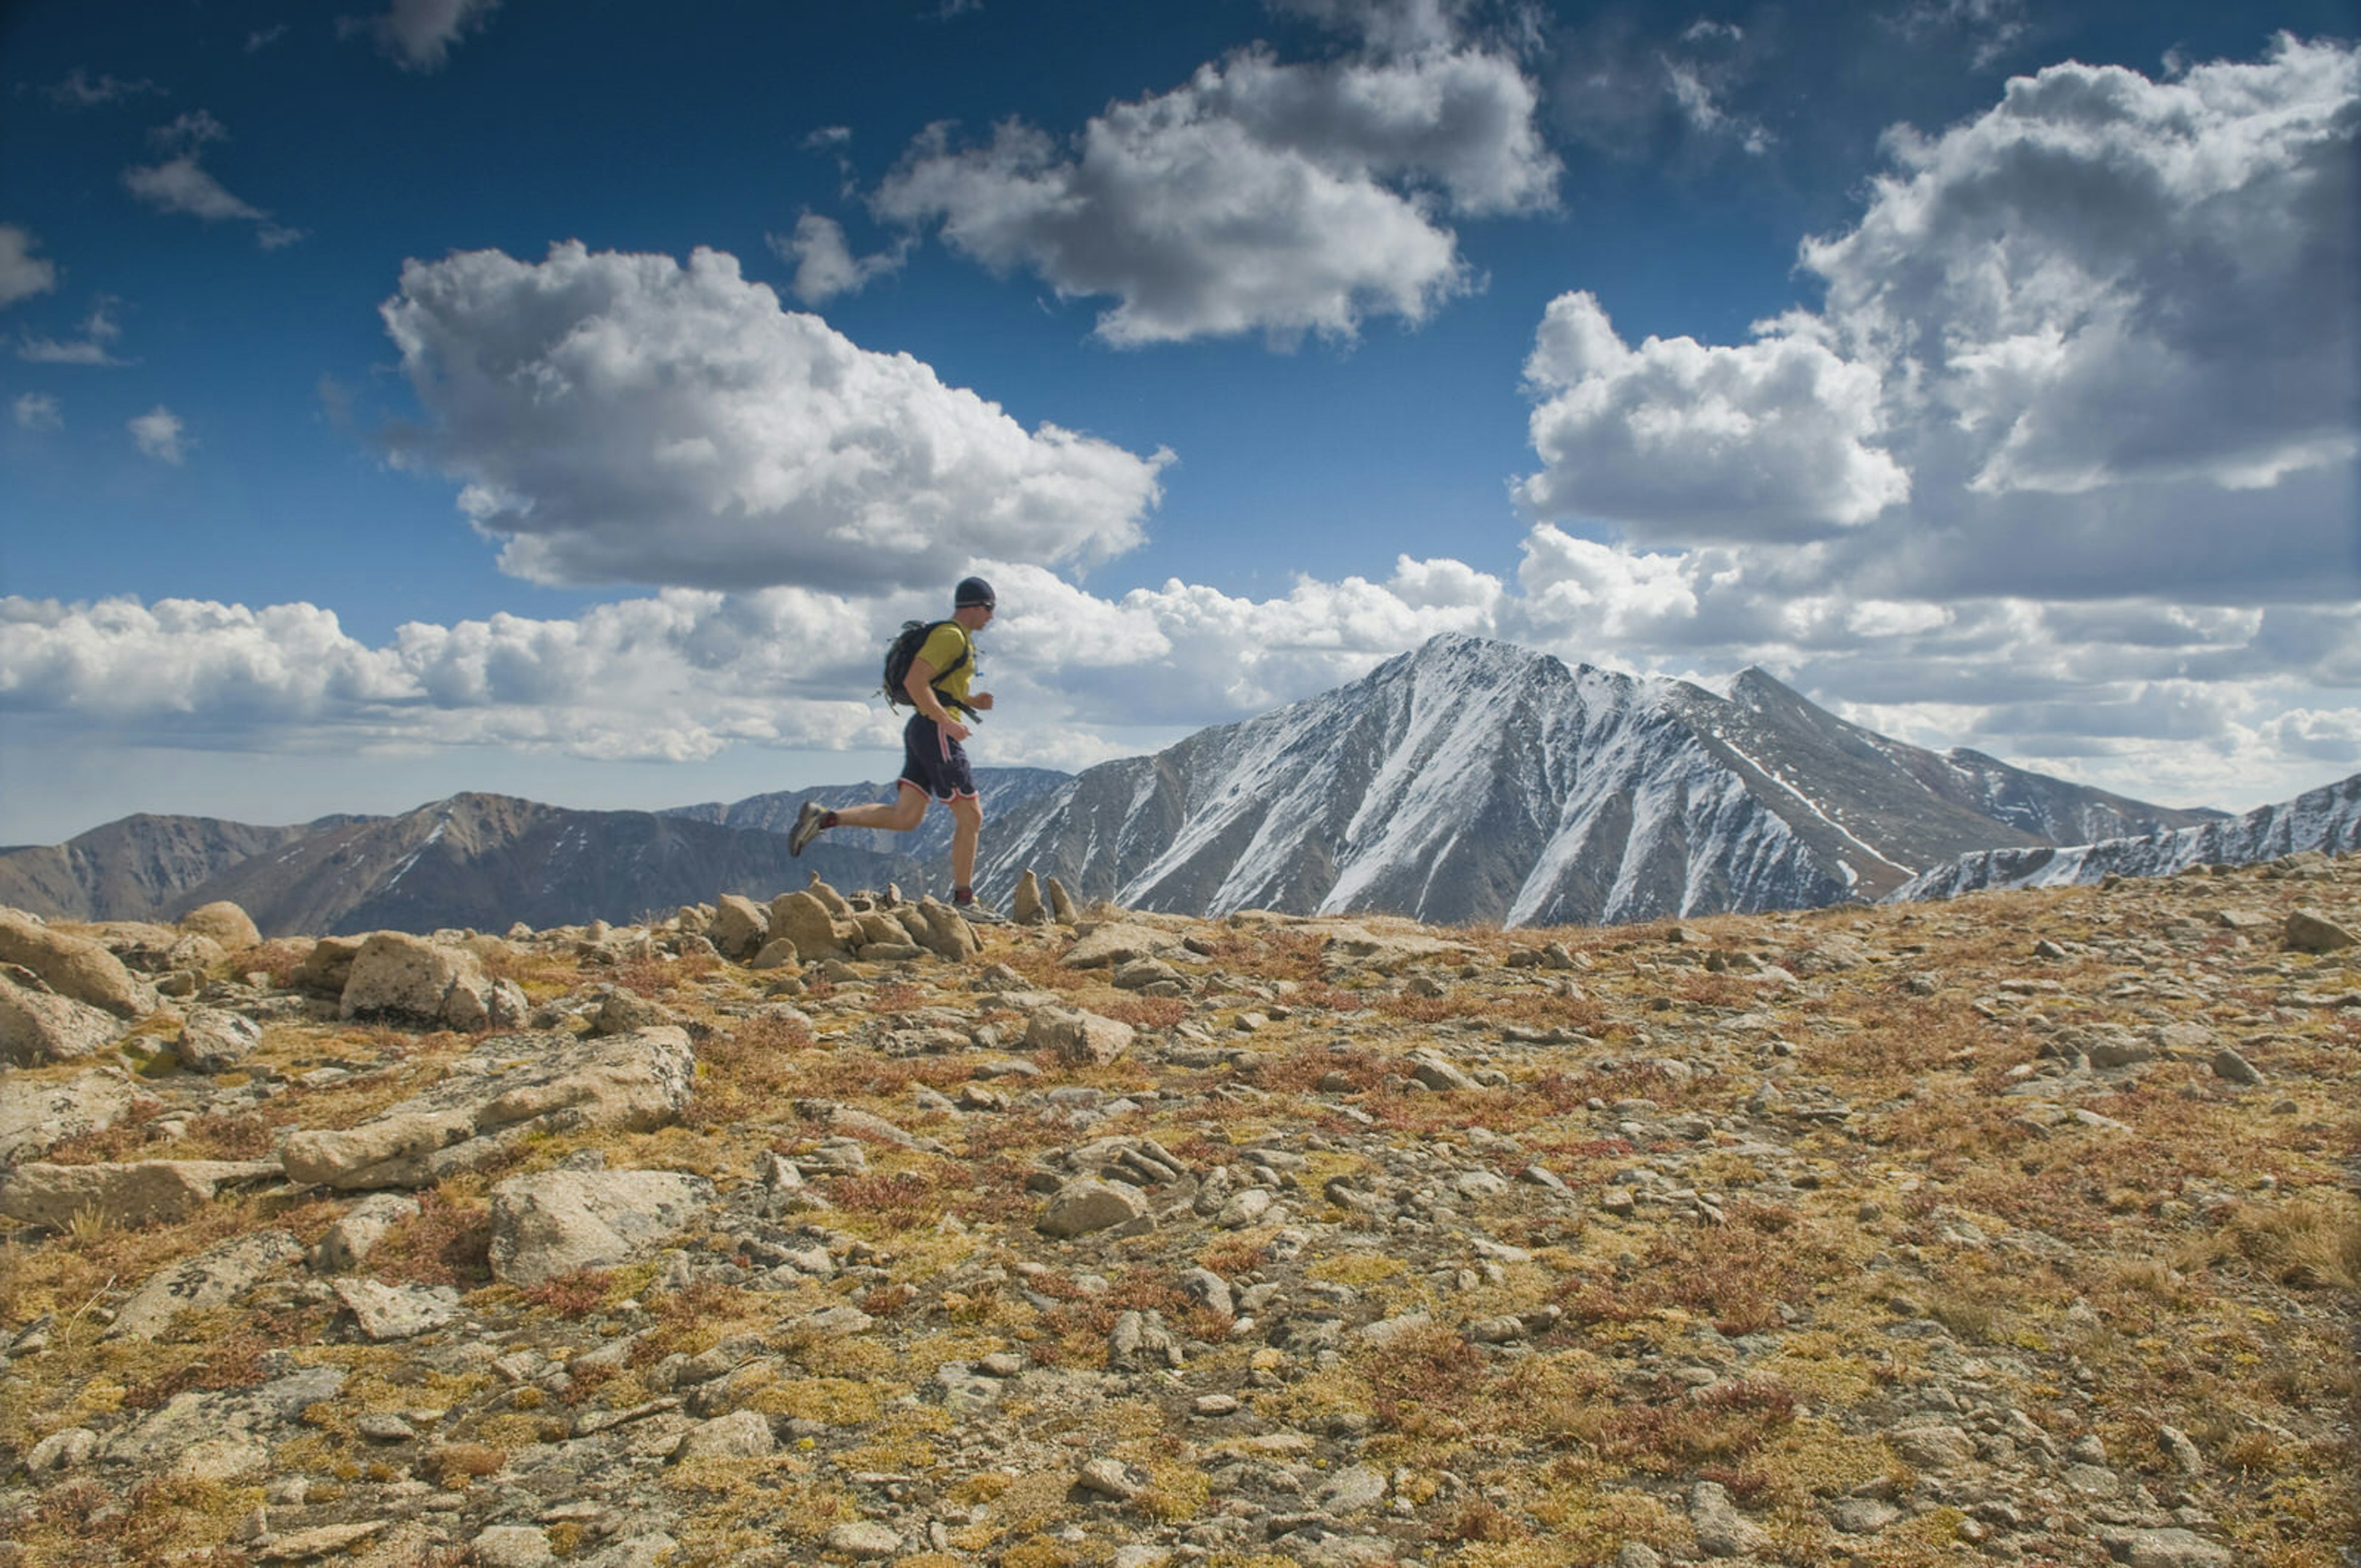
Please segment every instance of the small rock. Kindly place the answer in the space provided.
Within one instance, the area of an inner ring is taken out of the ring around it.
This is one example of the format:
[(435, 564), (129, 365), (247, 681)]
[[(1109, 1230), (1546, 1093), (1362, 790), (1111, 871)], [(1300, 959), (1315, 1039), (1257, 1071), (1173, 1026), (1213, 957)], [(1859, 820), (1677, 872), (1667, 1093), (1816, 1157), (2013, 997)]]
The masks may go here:
[(1089, 1462), (1082, 1466), (1077, 1476), (1078, 1483), (1084, 1490), (1120, 1501), (1127, 1501), (1144, 1489), (1145, 1481), (1135, 1476), (1128, 1466), (1113, 1458), (1102, 1457)]
[(2297, 950), (2313, 953), (2328, 953), (2361, 945), (2361, 938), (2341, 925), (2313, 912), (2299, 910), (2290, 914), (2285, 923), (2284, 935), (2288, 946)]
[(2236, 1050), (2224, 1047), (2216, 1053), (2212, 1061), (2212, 1070), (2216, 1077), (2230, 1082), (2249, 1086), (2260, 1085), (2264, 1080), (2264, 1075)]
[(1766, 1549), (1772, 1541), (1768, 1532), (1741, 1515), (1722, 1485), (1701, 1481), (1692, 1490), (1689, 1506), (1690, 1521), (1699, 1547), (1710, 1556), (1726, 1558), (1753, 1555)]
[(873, 1521), (862, 1520), (840, 1524), (831, 1528), (826, 1539), (829, 1549), (862, 1560), (892, 1557), (901, 1549), (901, 1538), (891, 1528)]
[(1150, 1211), (1146, 1196), (1137, 1188), (1086, 1176), (1065, 1183), (1049, 1201), (1036, 1227), (1051, 1237), (1072, 1237), (1106, 1230), (1147, 1216)]
[(2132, 1568), (2230, 1568), (2236, 1559), (2229, 1549), (2181, 1528), (2110, 1531), (2102, 1541), (2113, 1560)]

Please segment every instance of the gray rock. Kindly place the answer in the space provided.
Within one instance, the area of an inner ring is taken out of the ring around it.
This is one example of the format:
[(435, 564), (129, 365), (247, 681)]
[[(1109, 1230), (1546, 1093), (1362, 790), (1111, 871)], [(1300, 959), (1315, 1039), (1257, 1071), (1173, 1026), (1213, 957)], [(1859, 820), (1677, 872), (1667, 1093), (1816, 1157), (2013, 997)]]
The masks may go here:
[(1625, 1541), (1620, 1549), (1614, 1562), (1614, 1568), (1664, 1568), (1664, 1558), (1645, 1543), (1635, 1541)]
[(2194, 1476), (2203, 1473), (2205, 1466), (2202, 1454), (2191, 1439), (2182, 1431), (2169, 1424), (2158, 1428), (2158, 1446), (2173, 1462), (2177, 1469), (2184, 1475)]
[(900, 1535), (889, 1527), (868, 1519), (838, 1524), (830, 1529), (826, 1539), (829, 1550), (860, 1560), (871, 1560), (895, 1556), (902, 1548)]
[(532, 1130), (560, 1132), (595, 1125), (645, 1132), (675, 1121), (692, 1095), (695, 1062), (685, 1030), (658, 1026), (621, 1036), (578, 1041), (569, 1035), (510, 1036), (489, 1038), (433, 1089), (348, 1130), (298, 1132), (289, 1138), (282, 1155), (290, 1180), (346, 1190), (423, 1187), (482, 1163)]
[(627, 987), (617, 987), (606, 995), (591, 1020), (591, 1034), (600, 1036), (625, 1035), (650, 1028), (679, 1025), (680, 1020), (668, 1006)]
[(1072, 927), (1078, 925), (1078, 912), (1069, 892), (1056, 876), (1047, 878), (1046, 886), (1052, 919), (1060, 926)]
[(742, 895), (726, 893), (717, 900), (715, 916), (704, 933), (723, 957), (739, 962), (757, 953), (772, 937), (769, 911)]
[(1036, 1227), (1051, 1237), (1069, 1238), (1105, 1230), (1148, 1216), (1150, 1208), (1144, 1193), (1131, 1186), (1085, 1176), (1067, 1182), (1049, 1199)]
[(227, 1071), (243, 1062), (261, 1043), (261, 1027), (249, 1017), (222, 1009), (200, 1007), (190, 1012), (175, 1048), (182, 1066), (197, 1073), (213, 1074)]
[(1235, 1315), (1232, 1288), (1219, 1275), (1202, 1267), (1192, 1267), (1180, 1275), (1178, 1282), (1183, 1292), (1212, 1311), (1225, 1317)]
[(1127, 1501), (1145, 1489), (1147, 1478), (1120, 1461), (1105, 1456), (1084, 1463), (1077, 1475), (1077, 1484), (1086, 1491), (1120, 1501)]
[(1313, 1492), (1312, 1502), (1330, 1515), (1344, 1517), (1367, 1511), (1382, 1503), (1389, 1486), (1386, 1473), (1374, 1465), (1355, 1464), (1334, 1475)]
[(1883, 1530), (1903, 1517), (1903, 1510), (1883, 1498), (1868, 1496), (1842, 1497), (1828, 1508), (1828, 1516), (1833, 1528), (1846, 1534), (1872, 1534)]
[(1182, 1350), (1159, 1313), (1126, 1310), (1118, 1317), (1109, 1335), (1106, 1366), (1109, 1371), (1135, 1373), (1173, 1369), (1183, 1365)]
[(703, 1214), (715, 1199), (712, 1183), (700, 1177), (650, 1170), (598, 1171), (555, 1170), (511, 1179), (492, 1189), (490, 1264), (495, 1277), (511, 1285), (529, 1285), (579, 1269), (616, 1265), (675, 1233)]
[(475, 1568), (536, 1568), (557, 1560), (545, 1531), (535, 1526), (515, 1525), (491, 1525), (477, 1534), (470, 1546)]
[(380, 1240), (396, 1226), (416, 1216), (422, 1210), (418, 1201), (398, 1194), (381, 1193), (363, 1199), (334, 1223), (312, 1253), (312, 1266), (320, 1273), (341, 1273), (357, 1266)]
[(98, 1435), (85, 1428), (72, 1427), (52, 1433), (42, 1439), (30, 1449), (25, 1459), (26, 1468), (34, 1475), (42, 1475), (81, 1467), (93, 1458), (99, 1445)]
[[(465, 948), (441, 945), (404, 932), (379, 931), (367, 936), (352, 959), (338, 1003), (341, 1019), (380, 1019), (421, 1025), (445, 1024), (455, 991), (471, 993), (479, 1007), (491, 987), (476, 955)], [(467, 1012), (466, 1003), (456, 1003), (457, 1011)]]
[(815, 890), (785, 894), (773, 900), (768, 911), (769, 929), (772, 938), (791, 941), (803, 961), (849, 957), (850, 948), (840, 939), (832, 913), (817, 890), (826, 884), (816, 884)]
[(1038, 925), (1046, 923), (1049, 916), (1035, 871), (1027, 869), (1020, 876), (1011, 897), (1011, 916), (1016, 923), (1023, 925)]
[(183, 915), (177, 924), (181, 931), (210, 938), (228, 952), (235, 952), (258, 945), (261, 936), (255, 923), (242, 906), (231, 901), (221, 900), (209, 903)]
[(2288, 946), (2297, 950), (2312, 953), (2324, 953), (2349, 948), (2361, 944), (2361, 938), (2342, 925), (2315, 912), (2300, 910), (2290, 913), (2285, 922), (2284, 936)]
[(2259, 1085), (2265, 1081), (2264, 1075), (2236, 1050), (2224, 1047), (2214, 1055), (2211, 1066), (2214, 1076), (2227, 1081), (2248, 1086)]
[(1177, 935), (1156, 927), (1125, 922), (1111, 922), (1092, 927), (1068, 949), (1061, 960), (1067, 967), (1076, 969), (1114, 968), (1143, 959), (1158, 957), (1179, 948), (1181, 940)]
[(754, 1409), (741, 1409), (705, 1422), (684, 1434), (671, 1453), (674, 1464), (708, 1460), (728, 1460), (759, 1458), (771, 1454), (777, 1445), (766, 1418)]
[(1701, 1481), (1692, 1489), (1689, 1501), (1689, 1518), (1699, 1548), (1710, 1556), (1723, 1558), (1751, 1556), (1766, 1549), (1771, 1543), (1770, 1533), (1745, 1518), (1736, 1508), (1723, 1485)]
[(155, 1011), (159, 1002), (153, 988), (133, 975), (115, 954), (95, 940), (54, 930), (20, 911), (0, 907), (0, 963), (16, 964), (31, 972), (50, 992), (99, 1008), (121, 1020), (137, 1020)]
[(221, 1188), (277, 1179), (281, 1173), (277, 1162), (159, 1161), (68, 1166), (40, 1163), (21, 1165), (0, 1183), (0, 1215), (51, 1229), (63, 1230), (86, 1210), (109, 1224), (135, 1225), (181, 1220), (212, 1201)]
[(1958, 1426), (1930, 1424), (1894, 1428), (1884, 1433), (1885, 1442), (1905, 1463), (1921, 1471), (1940, 1474), (1964, 1467), (1975, 1458), (1975, 1446), (1971, 1437)]
[(87, 1057), (111, 1045), (124, 1031), (124, 1022), (101, 1008), (19, 981), (0, 971), (0, 1065), (28, 1067)]
[(1428, 1049), (1419, 1049), (1410, 1052), (1405, 1059), (1414, 1079), (1427, 1088), (1440, 1091), (1473, 1091), (1479, 1087), (1475, 1080), (1438, 1053)]
[(1060, 1060), (1076, 1065), (1107, 1065), (1121, 1057), (1132, 1045), (1136, 1033), (1130, 1025), (1084, 1011), (1057, 1007), (1043, 1007), (1034, 1014), (1024, 1039), (1027, 1048), (1053, 1050)]
[(448, 1325), (461, 1315), (458, 1291), (446, 1286), (391, 1285), (372, 1279), (354, 1278), (336, 1281), (335, 1290), (341, 1305), (351, 1313), (362, 1335), (373, 1343), (408, 1340)]
[(229, 1239), (151, 1276), (119, 1309), (107, 1337), (151, 1340), (163, 1331), (179, 1310), (224, 1305), (261, 1280), (297, 1264), (305, 1251), (291, 1234), (271, 1229)]
[(2112, 1559), (2131, 1568), (2229, 1568), (2237, 1560), (2230, 1549), (2180, 1528), (2109, 1531), (2102, 1540)]
[(137, 1094), (128, 1076), (115, 1069), (85, 1071), (70, 1080), (30, 1080), (13, 1074), (0, 1077), (0, 1167), (41, 1155), (62, 1140), (110, 1127), (132, 1112)]

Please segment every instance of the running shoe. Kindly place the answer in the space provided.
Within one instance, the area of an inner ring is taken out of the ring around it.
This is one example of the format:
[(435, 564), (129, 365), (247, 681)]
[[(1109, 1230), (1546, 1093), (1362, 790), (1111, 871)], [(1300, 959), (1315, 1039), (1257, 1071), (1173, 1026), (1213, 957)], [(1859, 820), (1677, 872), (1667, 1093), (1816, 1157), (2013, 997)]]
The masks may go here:
[(788, 836), (788, 848), (791, 857), (799, 857), (803, 850), (823, 828), (828, 813), (826, 808), (815, 801), (806, 801)]

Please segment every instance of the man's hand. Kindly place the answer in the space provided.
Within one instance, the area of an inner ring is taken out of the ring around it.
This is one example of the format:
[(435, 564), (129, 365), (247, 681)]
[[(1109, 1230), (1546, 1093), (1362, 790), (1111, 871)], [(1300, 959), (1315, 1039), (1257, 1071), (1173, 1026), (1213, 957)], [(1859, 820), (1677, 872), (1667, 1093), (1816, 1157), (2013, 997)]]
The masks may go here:
[(939, 732), (950, 741), (962, 742), (972, 733), (969, 728), (956, 719), (946, 709), (941, 719), (938, 721)]
[(994, 706), (994, 697), (990, 692), (980, 692), (972, 695), (967, 700), (968, 706), (978, 711), (989, 711)]

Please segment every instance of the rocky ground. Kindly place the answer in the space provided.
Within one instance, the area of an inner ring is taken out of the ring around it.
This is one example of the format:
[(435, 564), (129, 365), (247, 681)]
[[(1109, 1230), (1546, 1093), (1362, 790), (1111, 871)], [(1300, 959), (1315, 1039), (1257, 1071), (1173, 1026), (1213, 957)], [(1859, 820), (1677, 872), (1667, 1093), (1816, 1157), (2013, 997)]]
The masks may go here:
[(2303, 856), (2265, 867), (2087, 889), (1598, 930), (1509, 931), (1243, 915), (1206, 923), (1100, 909), (973, 928), (943, 907), (812, 891), (697, 909), (635, 927), (261, 943), (235, 907), (202, 910), (182, 927), (0, 925), (0, 1563), (191, 1563), (1221, 1564), (2071, 1563), (2335, 1565), (2356, 1557), (2356, 1086), (2361, 1080), (2361, 864)]

